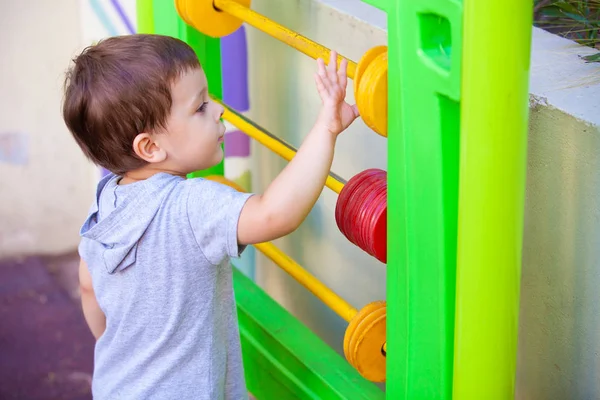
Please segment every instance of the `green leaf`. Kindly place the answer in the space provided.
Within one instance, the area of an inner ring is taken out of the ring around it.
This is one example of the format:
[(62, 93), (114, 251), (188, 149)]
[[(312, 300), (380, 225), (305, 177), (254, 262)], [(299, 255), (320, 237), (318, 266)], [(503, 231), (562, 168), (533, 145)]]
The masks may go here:
[(581, 16), (581, 11), (571, 4), (564, 1), (563, 1), (553, 4), (557, 7), (568, 13), (579, 15)]
[(574, 20), (582, 23), (586, 25), (590, 25), (590, 21), (585, 17), (581, 15), (565, 12), (564, 15)]
[(548, 6), (543, 8), (543, 14), (548, 17), (555, 17), (557, 18), (564, 17), (564, 12), (557, 7), (555, 6)]
[(582, 58), (587, 62), (600, 62), (600, 52), (591, 55), (583, 56)]

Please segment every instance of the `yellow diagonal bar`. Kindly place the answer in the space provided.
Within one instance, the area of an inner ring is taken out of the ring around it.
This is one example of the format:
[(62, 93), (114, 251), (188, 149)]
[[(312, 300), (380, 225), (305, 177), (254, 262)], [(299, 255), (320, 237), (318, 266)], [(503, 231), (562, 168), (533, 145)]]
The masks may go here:
[(298, 264), (286, 254), (271, 243), (261, 243), (255, 245), (256, 248), (311, 292), (343, 319), (350, 322), (357, 313), (357, 310), (330, 289)]
[[(232, 15), (241, 20), (271, 36), (285, 43), (299, 51), (314, 59), (321, 58), (327, 63), (329, 59), (330, 49), (303, 36), (296, 32), (289, 29), (246, 7), (233, 0), (214, 0), (214, 4), (217, 9)], [(353, 79), (356, 69), (356, 63), (342, 56), (338, 56), (338, 63), (345, 58), (348, 60), (347, 74), (349, 78)]]
[[(265, 130), (260, 128), (216, 99), (213, 100), (223, 105), (225, 109), (223, 116), (224, 119), (258, 142), (288, 161), (292, 159), (296, 153), (296, 149), (282, 140), (270, 134)], [(345, 182), (334, 174), (330, 173), (326, 180), (325, 186), (339, 194), (344, 186)]]

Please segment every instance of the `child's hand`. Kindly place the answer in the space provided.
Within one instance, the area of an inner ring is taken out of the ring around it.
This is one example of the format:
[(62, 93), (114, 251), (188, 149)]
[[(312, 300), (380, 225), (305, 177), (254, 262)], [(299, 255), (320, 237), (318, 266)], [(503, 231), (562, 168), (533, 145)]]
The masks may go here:
[(337, 53), (331, 50), (329, 65), (326, 67), (323, 60), (319, 58), (317, 61), (318, 65), (318, 72), (315, 76), (316, 83), (318, 91), (323, 102), (323, 106), (318, 121), (325, 128), (334, 135), (337, 135), (347, 128), (359, 115), (356, 105), (350, 105), (345, 101), (347, 81), (346, 68), (347, 70), (347, 60), (343, 59), (340, 64), (340, 68), (336, 72), (337, 66)]

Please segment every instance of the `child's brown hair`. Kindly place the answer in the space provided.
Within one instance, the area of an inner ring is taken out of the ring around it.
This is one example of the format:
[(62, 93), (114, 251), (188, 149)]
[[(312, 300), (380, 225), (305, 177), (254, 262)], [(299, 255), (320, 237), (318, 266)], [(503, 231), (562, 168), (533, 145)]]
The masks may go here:
[(141, 132), (155, 132), (165, 127), (172, 103), (171, 85), (184, 71), (200, 67), (198, 59), (192, 48), (179, 39), (158, 35), (138, 34), (108, 38), (86, 48), (74, 61), (74, 65), (67, 71), (63, 109), (63, 118), (68, 128), (87, 157), (97, 164), (116, 174), (123, 174), (128, 171), (142, 166), (147, 163), (138, 157), (133, 150), (133, 140)]

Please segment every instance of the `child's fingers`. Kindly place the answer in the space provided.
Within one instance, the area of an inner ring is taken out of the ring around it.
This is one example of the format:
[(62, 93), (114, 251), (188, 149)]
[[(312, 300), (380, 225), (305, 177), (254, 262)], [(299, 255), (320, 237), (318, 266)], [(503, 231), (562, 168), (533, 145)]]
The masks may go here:
[(337, 75), (337, 52), (333, 51), (330, 51), (330, 58), (327, 70), (329, 78), (333, 84), (337, 83), (338, 78)]
[(319, 75), (324, 76), (326, 75), (326, 68), (323, 59), (319, 58), (317, 59), (318, 71)]
[(337, 55), (336, 51), (332, 51), (334, 50), (330, 51), (330, 59), (328, 64), (328, 68), (329, 72), (336, 72), (337, 66)]
[(319, 74), (315, 73), (314, 76), (317, 88), (317, 90), (322, 99), (326, 98), (328, 95), (328, 91), (325, 86), (321, 77)]
[(324, 62), (320, 57), (317, 61), (318, 65), (318, 73), (320, 80), (320, 81), (323, 86), (325, 90), (325, 94), (328, 94), (331, 88), (331, 84), (329, 80), (326, 68)]
[(347, 59), (343, 58), (342, 59), (340, 63), (340, 67), (337, 73), (338, 75), (338, 79), (340, 86), (344, 89), (346, 88), (347, 84), (347, 67), (348, 63)]

